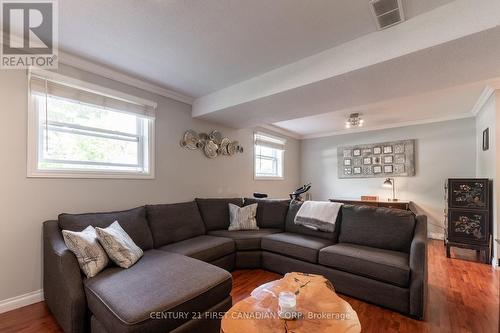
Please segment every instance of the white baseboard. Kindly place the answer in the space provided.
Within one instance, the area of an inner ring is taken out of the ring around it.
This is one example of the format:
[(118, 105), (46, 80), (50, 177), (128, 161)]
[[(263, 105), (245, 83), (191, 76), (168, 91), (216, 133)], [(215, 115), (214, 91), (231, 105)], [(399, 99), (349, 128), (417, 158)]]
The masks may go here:
[(9, 311), (22, 307), (35, 303), (40, 302), (44, 300), (43, 293), (43, 289), (35, 291), (0, 301), (0, 313), (8, 312)]
[(429, 238), (439, 240), (444, 240), (444, 235), (443, 233), (429, 232), (428, 235)]

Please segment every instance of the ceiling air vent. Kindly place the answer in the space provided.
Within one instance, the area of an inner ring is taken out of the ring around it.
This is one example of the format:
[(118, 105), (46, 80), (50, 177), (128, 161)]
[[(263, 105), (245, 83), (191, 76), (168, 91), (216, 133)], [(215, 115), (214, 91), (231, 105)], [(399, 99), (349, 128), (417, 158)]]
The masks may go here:
[(379, 29), (380, 30), (393, 26), (404, 21), (404, 14), (402, 5), (401, 0), (370, 0), (371, 9), (375, 17), (376, 22)]

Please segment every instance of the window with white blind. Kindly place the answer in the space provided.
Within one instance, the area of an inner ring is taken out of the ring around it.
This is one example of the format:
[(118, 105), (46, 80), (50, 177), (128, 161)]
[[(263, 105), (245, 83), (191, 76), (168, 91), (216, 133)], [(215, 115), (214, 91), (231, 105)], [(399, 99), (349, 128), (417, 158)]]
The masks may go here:
[(156, 104), (139, 98), (47, 72), (47, 75), (31, 73), (29, 80), (30, 100), (29, 117), (28, 176), (35, 177), (113, 178), (152, 178), (154, 174), (154, 125)]
[(284, 155), (286, 140), (282, 138), (259, 132), (254, 134), (254, 175), (256, 179), (284, 179)]

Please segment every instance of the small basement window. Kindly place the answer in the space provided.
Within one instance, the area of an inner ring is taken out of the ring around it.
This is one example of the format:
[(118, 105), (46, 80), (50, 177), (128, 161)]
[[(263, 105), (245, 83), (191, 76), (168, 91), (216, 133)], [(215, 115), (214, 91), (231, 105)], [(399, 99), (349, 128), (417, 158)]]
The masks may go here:
[(255, 179), (284, 179), (284, 155), (286, 140), (278, 137), (259, 132), (254, 134), (254, 173)]
[(154, 127), (156, 104), (151, 102), (76, 80), (59, 76), (55, 78), (31, 73), (29, 81), (30, 85), (29, 94), (30, 101), (29, 120), (28, 177), (106, 178), (153, 178)]

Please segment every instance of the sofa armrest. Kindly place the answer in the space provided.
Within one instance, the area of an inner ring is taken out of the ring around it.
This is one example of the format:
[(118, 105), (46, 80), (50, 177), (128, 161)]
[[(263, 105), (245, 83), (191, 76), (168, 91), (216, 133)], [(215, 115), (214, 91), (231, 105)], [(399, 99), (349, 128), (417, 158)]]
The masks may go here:
[(44, 267), (43, 272), (43, 277), (44, 295), (46, 303), (59, 324), (66, 333), (79, 333), (88, 331), (87, 308), (81, 272), (75, 255), (66, 247), (57, 221), (47, 221), (43, 223), (43, 236), (44, 256), (43, 263)]
[(416, 219), (416, 223), (413, 240), (412, 241), (410, 251), (410, 269), (411, 273), (410, 288), (410, 314), (416, 318), (423, 319), (425, 313), (425, 309), (427, 297), (427, 264), (427, 217), (424, 215), (419, 215)]

